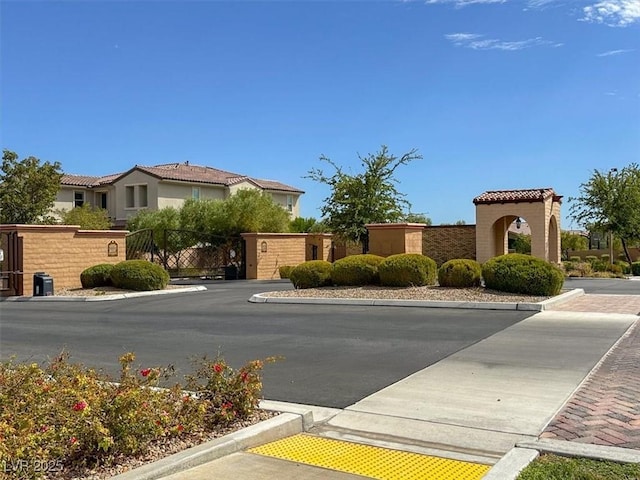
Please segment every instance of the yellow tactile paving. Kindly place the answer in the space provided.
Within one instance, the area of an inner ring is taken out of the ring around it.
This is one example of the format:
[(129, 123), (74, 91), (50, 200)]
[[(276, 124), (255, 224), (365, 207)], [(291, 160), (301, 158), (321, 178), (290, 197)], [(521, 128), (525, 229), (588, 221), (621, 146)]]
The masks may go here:
[(422, 479), (437, 480), (472, 480), (481, 479), (489, 470), (491, 466), (453, 460), (343, 441), (303, 434), (299, 434), (247, 450), (253, 453), (373, 478), (388, 480), (418, 480)]

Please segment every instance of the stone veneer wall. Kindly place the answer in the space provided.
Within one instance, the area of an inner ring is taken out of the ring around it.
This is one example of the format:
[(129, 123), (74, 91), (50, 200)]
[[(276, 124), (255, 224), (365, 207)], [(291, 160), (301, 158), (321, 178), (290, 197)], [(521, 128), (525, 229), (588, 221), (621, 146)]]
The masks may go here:
[[(37, 272), (45, 272), (53, 278), (54, 291), (81, 287), (80, 274), (86, 268), (101, 263), (117, 263), (126, 259), (126, 251), (125, 238), (127, 231), (97, 230), (80, 230), (79, 226), (57, 225), (0, 225), (0, 232), (17, 231), (23, 242), (23, 292), (25, 296), (31, 296), (33, 291), (33, 275)], [(117, 245), (117, 256), (108, 256), (109, 244), (113, 242)]]
[(459, 258), (476, 259), (476, 230), (475, 225), (444, 225), (442, 226), (427, 226), (423, 232), (423, 248), (422, 253), (436, 261), (439, 266), (449, 260)]

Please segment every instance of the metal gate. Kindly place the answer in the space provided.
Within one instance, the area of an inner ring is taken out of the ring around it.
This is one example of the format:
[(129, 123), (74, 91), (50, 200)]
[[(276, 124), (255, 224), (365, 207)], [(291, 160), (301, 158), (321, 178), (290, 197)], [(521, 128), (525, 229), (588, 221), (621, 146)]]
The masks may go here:
[(17, 231), (0, 232), (0, 249), (2, 253), (0, 255), (0, 296), (23, 296), (23, 239), (19, 237)]
[(245, 252), (244, 240), (239, 236), (222, 236), (200, 232), (184, 230), (154, 230), (148, 229), (130, 233), (126, 239), (127, 259), (145, 259), (163, 266), (172, 278), (193, 277), (202, 277), (218, 279), (246, 279)]

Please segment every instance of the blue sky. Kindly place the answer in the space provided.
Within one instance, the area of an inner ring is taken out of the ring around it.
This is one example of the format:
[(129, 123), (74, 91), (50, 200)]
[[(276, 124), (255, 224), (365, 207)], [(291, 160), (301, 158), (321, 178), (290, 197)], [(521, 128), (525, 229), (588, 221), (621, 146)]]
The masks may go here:
[[(323, 154), (355, 173), (359, 169), (358, 154), (374, 153), (383, 143), (397, 156), (415, 147), (424, 158), (398, 170), (399, 190), (406, 193), (414, 212), (426, 213), (435, 223), (474, 222), (472, 198), (486, 190), (551, 187), (566, 198), (575, 195), (594, 169), (606, 170), (640, 161), (640, 0), (431, 0), (423, 1), (273, 1), (269, 2), (167, 1), (3, 1), (1, 7), (2, 148), (60, 163), (66, 173), (101, 175), (123, 171), (133, 166), (185, 161), (284, 182), (303, 189), (302, 215), (316, 217), (329, 189), (304, 177)], [(563, 228), (571, 227), (565, 200)]]

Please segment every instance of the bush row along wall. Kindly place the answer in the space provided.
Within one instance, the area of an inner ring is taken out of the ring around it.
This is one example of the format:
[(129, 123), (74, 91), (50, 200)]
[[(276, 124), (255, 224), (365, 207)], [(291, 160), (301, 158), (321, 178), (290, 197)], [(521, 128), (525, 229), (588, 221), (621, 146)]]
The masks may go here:
[(424, 229), (422, 241), (422, 253), (436, 261), (438, 267), (450, 259), (476, 259), (476, 225), (448, 225), (446, 226), (429, 226)]
[(22, 279), (24, 296), (31, 296), (33, 292), (33, 275), (37, 272), (45, 272), (53, 278), (55, 290), (75, 288), (81, 288), (80, 273), (89, 266), (101, 263), (108, 263), (115, 264), (126, 259), (125, 237), (128, 231), (95, 230), (80, 230), (79, 226), (55, 225), (0, 225), (0, 232), (17, 232), (23, 243), (23, 272)]
[[(592, 249), (590, 250), (568, 250), (568, 257), (577, 256), (584, 260), (588, 256), (594, 256), (600, 259), (602, 255), (609, 255), (610, 253), (609, 249)], [(628, 250), (631, 257), (632, 261), (640, 261), (640, 248), (633, 247), (629, 247)], [(613, 260), (621, 260), (626, 261), (626, 256), (623, 250), (614, 250), (614, 256)]]

